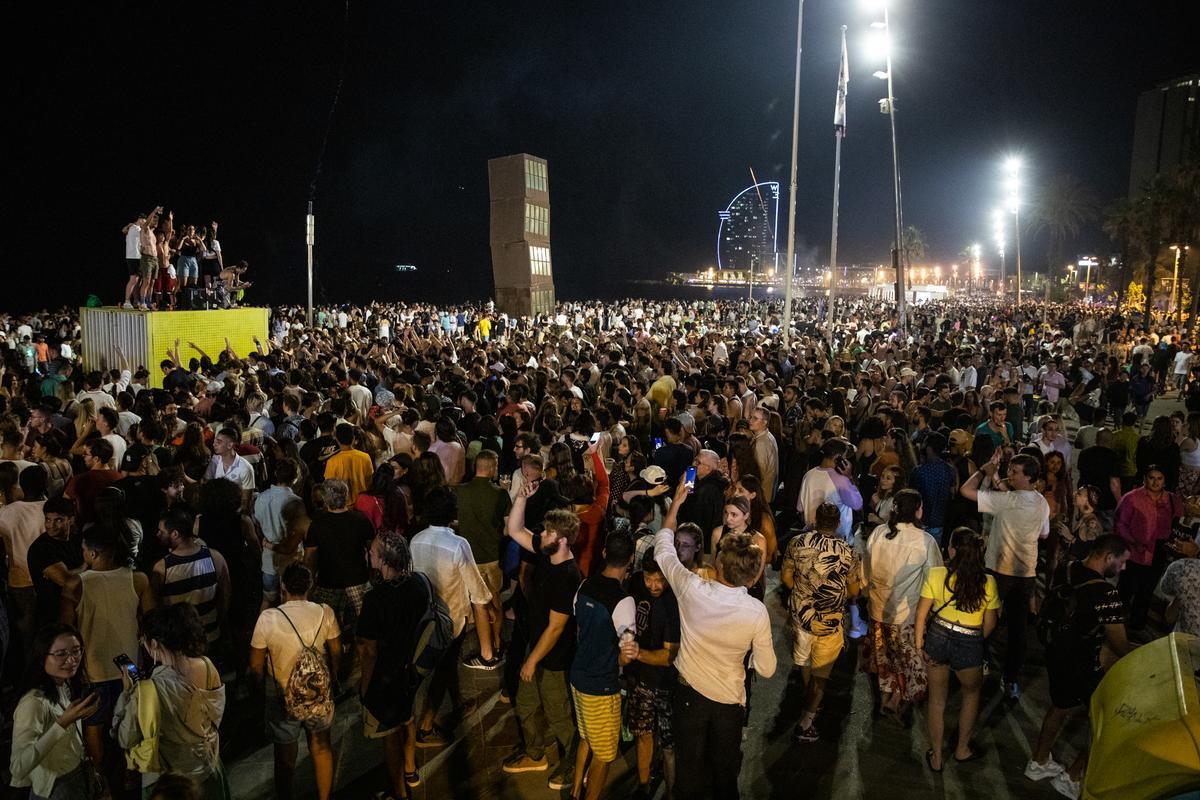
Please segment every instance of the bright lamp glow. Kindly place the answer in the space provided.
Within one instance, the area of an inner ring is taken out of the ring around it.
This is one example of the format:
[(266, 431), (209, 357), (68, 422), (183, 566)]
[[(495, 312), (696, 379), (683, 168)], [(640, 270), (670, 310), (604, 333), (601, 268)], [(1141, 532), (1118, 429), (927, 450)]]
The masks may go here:
[(866, 35), (864, 42), (864, 51), (867, 55), (868, 59), (873, 62), (882, 62), (886, 60), (889, 54), (889, 38), (887, 32), (883, 30), (873, 30)]
[(1005, 167), (1010, 174), (1014, 174), (1020, 171), (1021, 165), (1021, 160), (1017, 157), (1009, 157), (1005, 163)]

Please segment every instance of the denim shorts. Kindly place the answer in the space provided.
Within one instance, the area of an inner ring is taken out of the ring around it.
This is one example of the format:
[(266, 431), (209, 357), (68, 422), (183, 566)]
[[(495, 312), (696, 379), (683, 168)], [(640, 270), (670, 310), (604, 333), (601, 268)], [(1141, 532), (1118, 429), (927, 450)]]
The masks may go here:
[(932, 620), (925, 631), (924, 651), (932, 662), (948, 666), (954, 671), (981, 667), (984, 661), (984, 636), (965, 634), (949, 629)]
[(178, 260), (178, 272), (181, 279), (191, 278), (196, 280), (199, 276), (199, 266), (195, 256), (180, 256)]

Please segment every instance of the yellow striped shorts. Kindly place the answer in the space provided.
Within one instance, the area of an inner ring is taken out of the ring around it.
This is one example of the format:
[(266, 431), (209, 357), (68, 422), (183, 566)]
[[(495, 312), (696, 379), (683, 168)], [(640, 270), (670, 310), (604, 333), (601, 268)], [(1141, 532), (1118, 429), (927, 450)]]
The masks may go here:
[(605, 763), (615, 761), (618, 756), (618, 748), (621, 724), (621, 697), (619, 693), (608, 695), (591, 695), (583, 693), (571, 686), (577, 726), (580, 737), (587, 742), (595, 757)]

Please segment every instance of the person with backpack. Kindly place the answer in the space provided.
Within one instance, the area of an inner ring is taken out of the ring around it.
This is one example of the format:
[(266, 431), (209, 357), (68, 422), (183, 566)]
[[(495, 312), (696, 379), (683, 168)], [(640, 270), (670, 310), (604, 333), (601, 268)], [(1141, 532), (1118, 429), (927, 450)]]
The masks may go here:
[(1086, 560), (1066, 564), (1059, 568), (1041, 610), (1038, 633), (1045, 647), (1051, 705), (1044, 718), (1036, 747), (1025, 769), (1025, 777), (1035, 781), (1049, 778), (1056, 790), (1068, 797), (1079, 797), (1081, 780), (1087, 766), (1088, 750), (1084, 747), (1069, 768), (1052, 759), (1052, 747), (1074, 709), (1087, 706), (1104, 673), (1100, 660), (1101, 646), (1106, 645), (1119, 659), (1134, 647), (1127, 640), (1124, 619), (1125, 607), (1117, 590), (1111, 583), (1123, 570), (1129, 555), (1128, 546), (1119, 535), (1107, 534), (1095, 539)]
[(261, 612), (252, 635), (249, 667), (252, 673), (261, 678), (270, 670), (269, 679), (265, 681), (265, 721), (267, 737), (274, 745), (274, 795), (282, 800), (291, 800), (300, 732), (304, 729), (314, 768), (318, 798), (328, 800), (333, 785), (333, 759), (329, 731), (334, 717), (333, 676), (337, 674), (342, 654), (340, 631), (334, 611), (327, 605), (310, 602), (307, 597), (313, 583), (313, 574), (303, 563), (292, 563), (281, 576), (282, 604)]
[(414, 698), (423, 676), (417, 667), (417, 659), (422, 653), (418, 646), (424, 630), (431, 623), (430, 614), (434, 601), (428, 582), (415, 573), (407, 540), (397, 531), (382, 531), (372, 543), (369, 554), (372, 569), (378, 572), (380, 580), (365, 597), (357, 631), (357, 649), (361, 666), (360, 694), (363, 710), (364, 735), (370, 739), (383, 739), (384, 757), (391, 783), (391, 792), (381, 795), (386, 799), (408, 797), (408, 788), (421, 785), (415, 759), (416, 740)]

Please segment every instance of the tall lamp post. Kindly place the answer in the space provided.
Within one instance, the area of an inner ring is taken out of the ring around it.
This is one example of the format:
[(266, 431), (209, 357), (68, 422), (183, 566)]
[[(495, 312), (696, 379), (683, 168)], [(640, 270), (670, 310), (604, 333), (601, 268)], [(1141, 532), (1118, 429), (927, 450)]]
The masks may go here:
[(1171, 313), (1176, 313), (1176, 325), (1180, 327), (1182, 320), (1182, 309), (1181, 304), (1177, 305), (1177, 293), (1179, 269), (1181, 255), (1187, 254), (1188, 246), (1173, 245), (1169, 248), (1175, 251), (1174, 266), (1174, 270), (1169, 308)]
[(793, 108), (793, 126), (791, 148), (790, 189), (788, 212), (788, 229), (785, 277), (785, 305), (783, 319), (783, 340), (785, 345), (790, 345), (790, 335), (795, 258), (795, 216), (797, 185), (798, 138), (800, 75), (802, 47), (803, 0), (798, 0), (797, 32)]
[(1006, 243), (1004, 219), (1004, 211), (998, 208), (993, 210), (992, 218), (994, 242), (997, 248), (1000, 259), (999, 288), (1000, 296), (1003, 297), (1006, 290), (1006, 270), (1005, 251)]
[(313, 322), (313, 249), (315, 242), (315, 218), (313, 214), (313, 204), (311, 200), (307, 204), (306, 225), (307, 278), (306, 326), (311, 329)]
[(1020, 205), (1019, 191), (1020, 187), (1019, 176), (1021, 165), (1020, 159), (1012, 157), (1006, 161), (1008, 200), (1009, 211), (1014, 215), (1017, 277), (1015, 306), (1019, 308), (1021, 303), (1022, 280), (1019, 213)]
[(905, 290), (905, 277), (903, 272), (902, 241), (902, 206), (895, 115), (895, 103), (893, 87), (893, 71), (890, 42), (890, 19), (887, 3), (883, 2), (883, 22), (876, 21), (871, 24), (871, 28), (882, 29), (886, 62), (885, 72), (874, 72), (874, 77), (886, 80), (887, 86), (887, 97), (880, 101), (881, 112), (889, 115), (893, 161), (894, 205), (895, 219), (895, 241), (892, 253), (892, 264), (896, 277), (895, 289), (897, 304), (897, 322), (902, 333), (907, 333), (907, 320)]

